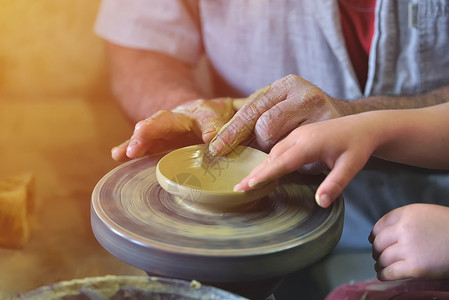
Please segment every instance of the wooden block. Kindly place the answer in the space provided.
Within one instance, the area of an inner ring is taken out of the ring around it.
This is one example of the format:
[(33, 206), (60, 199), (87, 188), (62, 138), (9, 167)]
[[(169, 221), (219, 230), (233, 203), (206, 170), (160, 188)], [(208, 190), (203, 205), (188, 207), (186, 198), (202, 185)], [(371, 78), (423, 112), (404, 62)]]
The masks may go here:
[(35, 197), (35, 182), (34, 175), (30, 173), (23, 174), (9, 177), (0, 180), (0, 247), (11, 248), (15, 249), (22, 248), (29, 240), (32, 224), (32, 218), (35, 207), (34, 199)]

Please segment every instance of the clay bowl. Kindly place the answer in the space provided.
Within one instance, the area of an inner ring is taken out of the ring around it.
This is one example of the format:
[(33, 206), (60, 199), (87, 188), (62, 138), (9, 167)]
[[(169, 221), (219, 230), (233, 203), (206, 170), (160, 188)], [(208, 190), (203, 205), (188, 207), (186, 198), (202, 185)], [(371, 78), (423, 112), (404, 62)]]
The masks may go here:
[(226, 156), (215, 157), (210, 154), (206, 145), (194, 145), (175, 150), (167, 154), (158, 162), (156, 170), (156, 178), (162, 188), (175, 197), (177, 202), (191, 209), (215, 212), (233, 210), (248, 204), (269, 194), (275, 189), (277, 182), (273, 181), (251, 191), (234, 191), (233, 187), (249, 174), (252, 169), (263, 161), (266, 156), (264, 152), (245, 146), (239, 146), (232, 152)]

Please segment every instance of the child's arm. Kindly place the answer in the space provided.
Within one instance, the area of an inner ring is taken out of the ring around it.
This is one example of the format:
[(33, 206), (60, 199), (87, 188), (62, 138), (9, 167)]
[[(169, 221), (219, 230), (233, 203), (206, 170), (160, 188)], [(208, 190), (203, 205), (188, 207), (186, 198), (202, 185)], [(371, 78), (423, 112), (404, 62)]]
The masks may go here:
[(332, 170), (317, 190), (316, 199), (319, 205), (326, 207), (339, 195), (350, 181), (364, 166), (372, 154), (388, 160), (422, 167), (444, 169), (449, 168), (449, 102), (427, 108), (408, 110), (373, 111), (306, 125), (300, 127), (292, 131), (286, 138), (275, 145), (265, 161), (254, 170), (236, 186), (236, 190), (248, 190), (262, 183), (296, 170), (306, 164), (321, 160)]
[(375, 150), (374, 155), (388, 160), (420, 167), (436, 169), (449, 169), (449, 103), (419, 109), (398, 111), (374, 112), (379, 114), (379, 120), (385, 120), (385, 124), (383, 130), (385, 137), (381, 138), (381, 142)]

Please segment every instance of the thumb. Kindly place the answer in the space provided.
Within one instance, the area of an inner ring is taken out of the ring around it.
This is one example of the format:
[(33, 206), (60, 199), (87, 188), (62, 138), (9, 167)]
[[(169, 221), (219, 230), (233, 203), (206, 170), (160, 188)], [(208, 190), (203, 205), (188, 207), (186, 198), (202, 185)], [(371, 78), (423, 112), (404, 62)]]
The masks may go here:
[(232, 118), (235, 111), (233, 105), (233, 98), (219, 98), (211, 100), (195, 101), (196, 106), (187, 113), (194, 122), (195, 124), (195, 130), (198, 136), (201, 136), (205, 143), (209, 143), (227, 121)]
[(270, 107), (272, 97), (269, 93), (271, 86), (269, 85), (257, 91), (245, 99), (235, 99), (233, 105), (234, 108), (238, 110), (232, 118), (219, 130), (217, 134), (211, 142), (209, 148), (210, 152), (214, 155), (226, 155), (253, 133), (255, 125), (258, 119), (267, 109), (272, 108)]
[(226, 122), (227, 121), (219, 117), (210, 116), (208, 117), (203, 118), (198, 122), (200, 129), (202, 133), (202, 139), (206, 144), (210, 143), (212, 139), (216, 136), (219, 131), (223, 126)]

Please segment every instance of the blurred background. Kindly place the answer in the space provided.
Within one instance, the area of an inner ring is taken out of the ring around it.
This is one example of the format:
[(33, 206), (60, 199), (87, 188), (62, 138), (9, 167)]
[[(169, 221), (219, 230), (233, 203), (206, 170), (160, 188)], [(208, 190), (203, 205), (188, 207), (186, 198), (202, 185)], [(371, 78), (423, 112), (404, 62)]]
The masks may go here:
[(100, 0), (18, 0), (12, 1), (0, 0), (0, 179), (30, 171), (36, 179), (35, 198), (36, 204), (30, 238), (21, 249), (0, 248), (0, 299), (5, 299), (40, 286), (63, 280), (110, 274), (142, 274), (142, 272), (118, 260), (103, 249), (94, 238), (90, 226), (90, 199), (92, 190), (100, 178), (117, 165), (110, 157), (110, 149), (128, 138), (132, 132), (132, 127), (124, 118), (109, 93), (107, 70), (102, 40), (93, 34), (93, 26)]
[(60, 0), (14, 1), (0, 0), (0, 32), (1, 36), (0, 45), (0, 95), (5, 96), (16, 96), (36, 98), (40, 96), (89, 96), (104, 95), (107, 91), (107, 80), (104, 54), (102, 41), (93, 32), (93, 26), (99, 4), (99, 0)]

